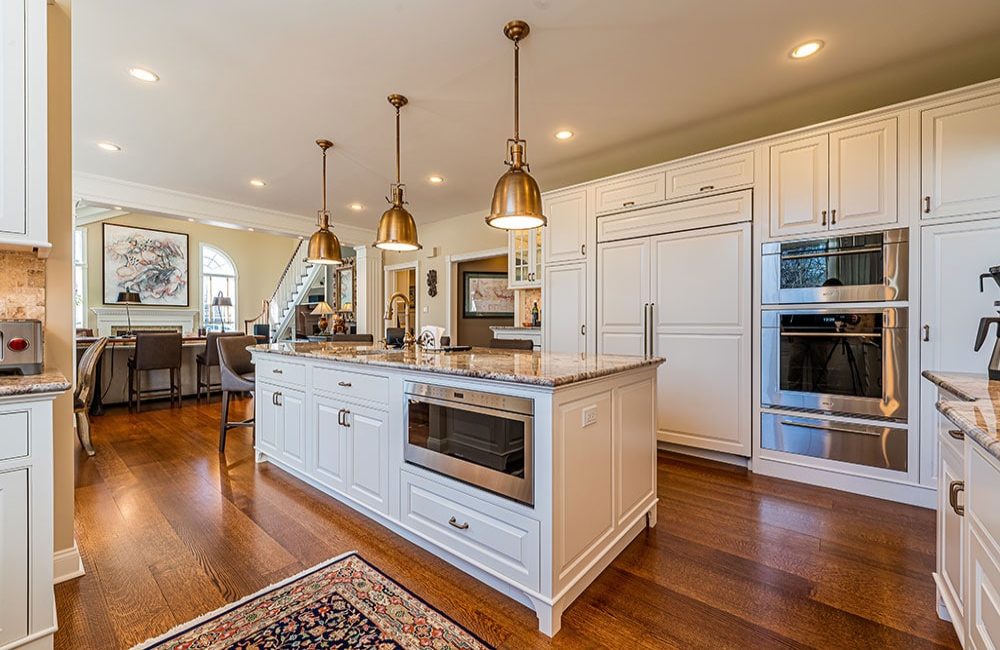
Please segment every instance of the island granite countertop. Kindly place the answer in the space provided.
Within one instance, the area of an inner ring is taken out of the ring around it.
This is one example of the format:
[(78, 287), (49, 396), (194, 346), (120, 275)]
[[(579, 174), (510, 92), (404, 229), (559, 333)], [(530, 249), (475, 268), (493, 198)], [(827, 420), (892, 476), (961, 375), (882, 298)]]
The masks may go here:
[(600, 355), (582, 355), (483, 348), (475, 348), (462, 352), (438, 352), (419, 349), (405, 350), (381, 350), (369, 347), (354, 347), (326, 342), (287, 342), (252, 346), (250, 351), (297, 357), (454, 375), (499, 381), (553, 387), (565, 385), (624, 372), (632, 369), (663, 364), (665, 360), (659, 357), (646, 358), (637, 356)]
[(43, 372), (42, 374), (21, 376), (13, 375), (0, 375), (0, 397), (10, 397), (30, 394), (53, 393), (65, 391), (71, 387), (71, 383), (60, 372)]
[(984, 375), (960, 373), (924, 371), (923, 376), (931, 382), (956, 396), (956, 400), (939, 400), (936, 405), (938, 410), (970, 438), (974, 440), (1000, 461), (1000, 381), (991, 381)]

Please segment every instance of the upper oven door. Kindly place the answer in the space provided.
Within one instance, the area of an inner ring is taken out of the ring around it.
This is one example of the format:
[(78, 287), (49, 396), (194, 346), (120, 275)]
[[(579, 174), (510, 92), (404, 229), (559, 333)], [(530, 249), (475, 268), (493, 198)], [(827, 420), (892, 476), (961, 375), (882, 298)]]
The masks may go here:
[(907, 375), (906, 309), (900, 308), (845, 310), (799, 310), (765, 311), (762, 320), (762, 397), (764, 405), (865, 417), (905, 420)]
[(767, 243), (763, 246), (762, 267), (762, 300), (764, 304), (796, 304), (846, 302), (876, 302), (906, 300), (908, 291), (908, 246), (906, 229), (896, 229), (877, 233), (841, 236), (807, 241)]

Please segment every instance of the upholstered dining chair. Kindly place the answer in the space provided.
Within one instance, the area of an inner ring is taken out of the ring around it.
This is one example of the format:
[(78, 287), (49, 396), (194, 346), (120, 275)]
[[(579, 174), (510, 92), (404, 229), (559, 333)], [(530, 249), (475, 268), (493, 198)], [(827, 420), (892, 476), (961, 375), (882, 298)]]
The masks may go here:
[(211, 391), (220, 387), (220, 384), (212, 384), (211, 379), (212, 368), (219, 367), (219, 356), (217, 342), (220, 337), (243, 336), (238, 332), (209, 332), (206, 336), (206, 349), (196, 355), (196, 399), (200, 404), (202, 389), (204, 387), (207, 399), (211, 399)]
[(95, 386), (96, 369), (101, 360), (108, 341), (108, 337), (102, 337), (90, 345), (82, 356), (78, 366), (77, 377), (77, 383), (74, 393), (74, 411), (77, 434), (82, 447), (89, 456), (95, 456), (95, 451), (91, 442), (89, 414), (90, 404), (94, 390), (100, 390), (100, 386)]
[(250, 427), (255, 435), (254, 417), (240, 421), (229, 421), (230, 400), (232, 393), (248, 392), (253, 394), (255, 390), (255, 368), (249, 348), (257, 343), (255, 336), (220, 337), (217, 341), (221, 379), (222, 399), (222, 408), (220, 430), (219, 451), (224, 452), (229, 428)]
[(528, 339), (502, 339), (492, 338), (489, 347), (495, 349), (520, 350), (532, 351), (534, 347), (533, 341)]
[[(180, 333), (170, 332), (137, 332), (135, 336), (135, 351), (133, 356), (128, 359), (128, 402), (131, 409), (134, 400), (136, 413), (141, 410), (141, 400), (143, 395), (158, 395), (169, 394), (172, 405), (175, 395), (179, 405), (182, 399), (181, 384), (182, 337)], [(169, 388), (142, 390), (142, 373), (153, 370), (169, 370)]]

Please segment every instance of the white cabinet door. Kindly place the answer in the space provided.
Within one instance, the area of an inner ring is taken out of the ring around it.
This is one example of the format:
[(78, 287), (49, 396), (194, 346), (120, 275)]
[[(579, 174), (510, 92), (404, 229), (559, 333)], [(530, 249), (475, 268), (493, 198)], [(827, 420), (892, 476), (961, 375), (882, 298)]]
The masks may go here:
[(597, 354), (612, 354), (643, 355), (646, 349), (646, 319), (650, 293), (649, 288), (650, 250), (648, 238), (600, 244), (598, 250), (597, 325), (598, 329)]
[[(981, 317), (995, 315), (994, 301), (1000, 299), (1000, 289), (991, 281), (987, 281), (985, 293), (980, 293), (978, 277), (991, 266), (1000, 265), (1000, 219), (993, 218), (972, 222), (925, 226), (921, 235), (921, 323), (910, 325), (921, 327), (920, 369), (947, 372), (985, 373), (992, 350), (992, 339), (978, 353), (973, 350), (977, 324)], [(930, 382), (921, 381), (921, 423), (920, 482), (928, 486), (936, 486), (937, 448), (935, 434), (937, 430), (936, 389)]]
[(383, 514), (388, 514), (388, 416), (385, 412), (365, 407), (345, 405), (344, 419), (346, 434), (348, 438), (348, 452), (350, 460), (348, 494), (358, 501)]
[(1000, 566), (995, 556), (996, 551), (992, 543), (976, 524), (972, 524), (968, 529), (969, 541), (968, 566), (969, 576), (967, 611), (968, 642), (966, 646), (976, 650), (993, 650), (1000, 647)]
[(921, 125), (922, 210), (925, 217), (938, 217), (1000, 210), (1000, 100), (999, 94), (940, 107), (922, 112)]
[(964, 482), (964, 459), (945, 443), (939, 442), (940, 467), (937, 494), (937, 572), (944, 599), (961, 638), (964, 628), (964, 596), (965, 592), (964, 569), (962, 558), (965, 546), (965, 528), (962, 516), (958, 515), (951, 506), (949, 500), (949, 489), (951, 484)]
[(510, 288), (532, 288), (540, 286), (541, 280), (542, 245), (543, 240), (542, 227), (531, 230), (517, 230), (509, 231), (508, 254), (508, 282)]
[(279, 453), (279, 435), (282, 425), (280, 408), (277, 403), (278, 388), (264, 383), (258, 383), (255, 392), (256, 411), (255, 416), (255, 425), (256, 447), (268, 454), (275, 455)]
[(342, 425), (341, 416), (343, 412), (342, 404), (332, 399), (316, 394), (313, 400), (313, 429), (312, 444), (314, 448), (311, 457), (311, 473), (316, 480), (333, 489), (343, 492), (347, 489), (348, 450), (347, 430)]
[(828, 229), (828, 169), (829, 163), (828, 148), (829, 138), (826, 134), (818, 136), (772, 146), (770, 150), (770, 235), (775, 236), (821, 231)]
[(579, 263), (545, 268), (542, 289), (545, 319), (543, 329), (543, 349), (547, 352), (556, 352), (584, 354), (587, 348), (586, 317), (587, 302), (586, 263)]
[(897, 200), (897, 118), (890, 119), (832, 132), (829, 137), (830, 156), (829, 199), (829, 221), (831, 228), (848, 228), (897, 223), (898, 219)]
[(305, 470), (306, 444), (306, 420), (305, 397), (303, 392), (281, 388), (276, 395), (280, 410), (279, 417), (281, 423), (278, 440), (281, 458), (290, 466), (301, 470)]
[(4, 0), (0, 9), (0, 233), (23, 235), (27, 232), (26, 205), (26, 69), (25, 29), (27, 17), (26, 12), (26, 0)]
[(0, 586), (0, 647), (28, 635), (28, 578), (29, 556), (28, 507), (28, 469), (0, 473)]
[(669, 359), (659, 370), (657, 406), (659, 438), (669, 442), (749, 457), (751, 448), (751, 262), (750, 223), (744, 223), (653, 237), (651, 245), (654, 343), (653, 354)]
[(544, 265), (585, 260), (586, 255), (587, 189), (581, 189), (546, 197), (543, 201), (544, 213), (548, 220), (544, 238)]

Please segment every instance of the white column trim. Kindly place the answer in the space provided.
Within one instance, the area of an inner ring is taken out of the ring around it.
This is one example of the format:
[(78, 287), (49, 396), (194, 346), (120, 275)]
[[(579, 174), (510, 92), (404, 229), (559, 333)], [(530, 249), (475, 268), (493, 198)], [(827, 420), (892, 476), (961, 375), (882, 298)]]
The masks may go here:
[(381, 250), (367, 245), (355, 247), (356, 255), (355, 267), (356, 271), (357, 295), (358, 304), (355, 308), (358, 333), (371, 333), (377, 341), (384, 337), (384, 332), (381, 326), (382, 322), (383, 279), (383, 254)]

